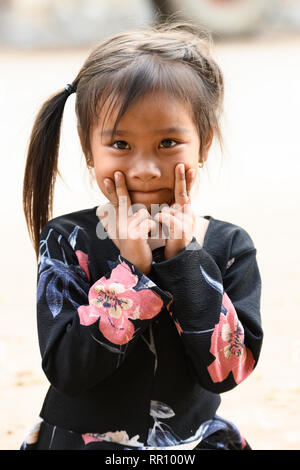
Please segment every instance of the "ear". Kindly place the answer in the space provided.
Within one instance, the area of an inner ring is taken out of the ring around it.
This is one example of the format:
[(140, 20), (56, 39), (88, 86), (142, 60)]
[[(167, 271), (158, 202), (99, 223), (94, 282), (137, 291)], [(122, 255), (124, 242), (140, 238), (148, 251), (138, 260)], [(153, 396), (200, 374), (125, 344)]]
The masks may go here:
[(84, 149), (85, 148), (83, 136), (81, 129), (78, 125), (77, 127), (77, 130), (81, 145), (82, 150), (85, 156), (87, 164), (89, 167), (93, 167), (94, 165), (92, 156), (89, 152), (87, 155)]
[(207, 160), (209, 152), (210, 149), (213, 141), (214, 134), (214, 130), (211, 126), (210, 131), (208, 137), (202, 151), (202, 155), (200, 155), (201, 161), (204, 162)]

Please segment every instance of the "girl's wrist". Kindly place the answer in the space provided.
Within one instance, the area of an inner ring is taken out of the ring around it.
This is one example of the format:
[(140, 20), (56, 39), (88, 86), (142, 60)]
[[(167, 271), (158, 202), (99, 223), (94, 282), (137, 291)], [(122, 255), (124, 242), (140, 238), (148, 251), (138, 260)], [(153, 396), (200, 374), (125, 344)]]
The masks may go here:
[(180, 243), (177, 244), (177, 239), (174, 244), (174, 241), (169, 241), (165, 248), (164, 255), (166, 260), (170, 259), (170, 258), (174, 257), (184, 250), (190, 243), (191, 242), (193, 237), (189, 240), (179, 240)]

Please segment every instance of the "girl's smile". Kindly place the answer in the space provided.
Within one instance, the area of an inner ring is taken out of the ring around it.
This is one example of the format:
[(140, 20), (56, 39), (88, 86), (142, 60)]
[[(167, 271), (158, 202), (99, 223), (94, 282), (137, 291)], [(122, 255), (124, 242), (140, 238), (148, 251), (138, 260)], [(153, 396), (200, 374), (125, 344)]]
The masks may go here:
[[(108, 178), (114, 181), (114, 172), (118, 170), (125, 174), (127, 188), (133, 203), (142, 203), (149, 209), (151, 204), (166, 204), (170, 205), (174, 202), (175, 168), (178, 163), (184, 163), (185, 171), (194, 167), (196, 175), (200, 156), (200, 141), (197, 129), (194, 123), (190, 107), (182, 101), (161, 92), (156, 92), (140, 98), (133, 104), (121, 119), (115, 136), (111, 135), (115, 120), (116, 112), (109, 115), (105, 122), (100, 118), (98, 123), (91, 132), (91, 148), (96, 180), (101, 191), (108, 197), (108, 194), (103, 179)], [(101, 109), (100, 116), (106, 115), (107, 107), (107, 101)]]

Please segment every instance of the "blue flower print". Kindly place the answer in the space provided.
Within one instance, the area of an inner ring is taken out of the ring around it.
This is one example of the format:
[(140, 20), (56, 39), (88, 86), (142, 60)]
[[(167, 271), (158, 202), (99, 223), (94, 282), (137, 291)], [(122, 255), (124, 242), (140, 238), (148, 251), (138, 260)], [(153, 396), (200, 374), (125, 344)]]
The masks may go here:
[[(61, 249), (64, 261), (59, 260), (51, 257), (48, 244), (49, 238), (54, 230), (50, 228), (46, 238), (40, 241), (40, 253), (38, 262), (39, 268), (38, 267), (39, 278), (37, 288), (37, 300), (39, 302), (44, 292), (48, 307), (54, 318), (61, 312), (64, 298), (69, 300), (76, 309), (80, 306), (70, 295), (70, 289), (73, 289), (88, 302), (88, 296), (89, 284), (85, 279), (87, 277), (82, 268), (78, 265), (68, 264), (63, 247)], [(75, 244), (77, 241), (73, 238), (71, 243)], [(58, 238), (59, 245), (61, 240), (61, 234)], [(78, 234), (76, 230), (75, 236)]]

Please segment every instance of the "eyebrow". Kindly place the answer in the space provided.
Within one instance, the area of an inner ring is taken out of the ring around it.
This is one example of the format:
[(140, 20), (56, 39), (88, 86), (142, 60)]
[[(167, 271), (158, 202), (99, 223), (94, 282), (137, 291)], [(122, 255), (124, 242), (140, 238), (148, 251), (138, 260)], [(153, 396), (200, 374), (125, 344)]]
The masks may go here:
[[(158, 134), (159, 133), (170, 133), (174, 132), (183, 133), (190, 133), (190, 130), (188, 129), (177, 127), (168, 127), (170, 128), (160, 129), (156, 129), (154, 132)], [(131, 133), (125, 130), (119, 130), (121, 129), (117, 130), (116, 129), (115, 135), (127, 135)], [(101, 136), (112, 135), (113, 129), (109, 129), (109, 130), (102, 131)]]

